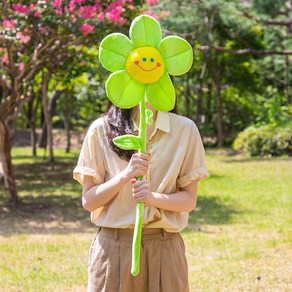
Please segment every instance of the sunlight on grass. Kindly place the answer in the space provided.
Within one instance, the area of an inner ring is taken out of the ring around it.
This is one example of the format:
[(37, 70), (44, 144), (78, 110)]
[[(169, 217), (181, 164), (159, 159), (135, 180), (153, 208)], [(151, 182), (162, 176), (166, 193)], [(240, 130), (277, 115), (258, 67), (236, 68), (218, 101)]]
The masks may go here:
[[(190, 215), (190, 224), (182, 234), (185, 240), (187, 257), (189, 264), (189, 276), (191, 291), (287, 291), (292, 290), (290, 278), (292, 270), (289, 260), (292, 256), (292, 223), (291, 219), (292, 193), (292, 162), (291, 158), (253, 159), (242, 156), (231, 156), (225, 151), (207, 151), (207, 167), (210, 173), (210, 178), (200, 183), (197, 207)], [(23, 205), (16, 213), (0, 211), (0, 272), (1, 286), (8, 291), (85, 291), (87, 272), (87, 253), (95, 231), (94, 227), (89, 220), (89, 215), (81, 206), (81, 187), (72, 178), (72, 172), (78, 156), (78, 150), (68, 155), (61, 149), (55, 149), (56, 159), (55, 165), (47, 165), (42, 157), (30, 158), (30, 148), (14, 148), (13, 152), (18, 190)], [(5, 206), (5, 198), (0, 196), (0, 204)]]

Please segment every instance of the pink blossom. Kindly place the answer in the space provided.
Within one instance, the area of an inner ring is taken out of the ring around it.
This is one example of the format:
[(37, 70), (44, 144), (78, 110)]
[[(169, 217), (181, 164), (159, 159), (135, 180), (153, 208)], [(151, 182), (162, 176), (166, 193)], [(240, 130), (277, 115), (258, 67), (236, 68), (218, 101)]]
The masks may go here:
[(94, 26), (86, 24), (82, 24), (82, 25), (79, 29), (82, 33), (83, 35), (87, 35), (93, 31), (94, 30)]
[(153, 17), (158, 20), (158, 15), (156, 14), (151, 10), (148, 10), (141, 13), (142, 14), (149, 15)]
[(100, 12), (98, 15), (98, 20), (102, 22), (103, 21), (105, 17), (104, 12)]
[(17, 12), (19, 13), (28, 15), (30, 11), (29, 12), (29, 7), (25, 5), (21, 6), (23, 5), (16, 4), (12, 4), (12, 9)]
[(31, 38), (30, 37), (30, 36), (25, 35), (20, 32), (17, 32), (16, 35), (17, 38), (19, 39), (20, 43), (24, 43), (25, 44), (29, 42)]
[[(77, 7), (79, 4), (79, 6), (83, 3), (87, 1), (85, 0), (70, 0), (69, 3), (69, 9), (70, 13), (74, 13), (75, 8), (75, 4)], [(95, 1), (95, 7), (98, 9), (100, 9), (100, 5), (98, 3), (98, 1)], [(97, 6), (98, 4), (99, 6)]]
[(18, 67), (18, 71), (23, 71), (24, 67), (24, 63), (23, 62), (19, 64)]
[(53, 5), (54, 8), (60, 8), (62, 5), (62, 0), (54, 0)]
[(102, 9), (102, 6), (99, 4), (99, 0), (95, 0), (95, 4), (94, 4), (96, 8), (97, 12), (98, 11)]
[(117, 23), (119, 20), (121, 16), (123, 11), (121, 6), (116, 6), (118, 7), (114, 7), (111, 11), (106, 13), (106, 18), (112, 23)]
[(4, 21), (3, 19), (2, 26), (4, 26), (6, 28), (14, 29), (16, 27), (16, 23), (14, 19), (9, 19), (11, 20), (6, 19)]
[(41, 17), (41, 15), (39, 11), (36, 11), (34, 14), (35, 17)]
[(117, 25), (120, 27), (126, 24), (127, 22), (128, 24), (128, 20), (122, 17), (120, 17), (117, 22)]
[(56, 14), (61, 16), (62, 14), (63, 16), (63, 12), (61, 8), (55, 10)]
[(78, 18), (74, 15), (71, 15), (71, 19), (73, 23), (75, 23), (77, 19)]
[(46, 33), (47, 31), (47, 29), (46, 28), (41, 26), (40, 28), (39, 26), (39, 31), (42, 33)]
[(87, 61), (83, 60), (82, 60), (80, 64), (84, 66), (85, 65), (87, 65)]
[(153, 6), (157, 4), (158, 1), (156, 0), (146, 0), (146, 4), (149, 6)]
[(2, 62), (8, 64), (9, 63), (9, 59), (7, 54), (5, 54), (2, 58)]
[(81, 6), (78, 10), (78, 14), (82, 16), (83, 18), (84, 19), (88, 19), (97, 17), (96, 16), (96, 7), (94, 6)]
[(158, 13), (158, 16), (160, 19), (166, 17), (170, 16), (170, 12), (168, 11), (162, 11)]
[(69, 9), (70, 13), (74, 13), (75, 5), (75, 0), (71, 0), (70, 2), (69, 0)]
[(79, 5), (86, 1), (87, 0), (75, 0), (75, 2), (78, 6)]

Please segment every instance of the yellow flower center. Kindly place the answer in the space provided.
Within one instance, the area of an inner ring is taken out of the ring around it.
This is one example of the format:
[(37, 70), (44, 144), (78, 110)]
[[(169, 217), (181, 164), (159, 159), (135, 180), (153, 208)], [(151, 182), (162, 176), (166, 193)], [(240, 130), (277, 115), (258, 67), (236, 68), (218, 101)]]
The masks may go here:
[(144, 84), (148, 84), (153, 83), (159, 80), (163, 74), (165, 70), (164, 62), (162, 57), (159, 51), (152, 47), (141, 47), (143, 48), (138, 48), (133, 51), (129, 56), (126, 63), (126, 70), (131, 77), (136, 80)]

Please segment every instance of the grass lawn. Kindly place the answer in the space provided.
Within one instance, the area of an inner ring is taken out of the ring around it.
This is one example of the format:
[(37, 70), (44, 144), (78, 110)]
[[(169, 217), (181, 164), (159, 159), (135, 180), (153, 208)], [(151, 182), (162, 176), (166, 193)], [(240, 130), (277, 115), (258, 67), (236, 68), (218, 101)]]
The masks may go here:
[[(292, 291), (292, 216), (292, 158), (252, 159), (242, 156), (230, 156), (227, 151), (207, 151), (207, 166), (211, 177), (200, 184), (197, 208), (191, 213), (189, 226), (183, 233), (186, 245), (191, 291)], [(66, 156), (63, 150), (56, 149), (56, 162), (54, 166), (44, 163), (41, 152), (39, 158), (31, 159), (29, 148), (14, 148), (13, 153), (17, 185), (22, 204), (18, 211), (12, 211), (6, 204), (2, 185), (0, 191), (0, 291), (85, 291), (87, 272), (87, 253), (95, 230), (90, 222), (88, 213), (82, 209), (80, 197), (81, 188), (72, 178), (72, 170), (77, 159), (78, 151)]]

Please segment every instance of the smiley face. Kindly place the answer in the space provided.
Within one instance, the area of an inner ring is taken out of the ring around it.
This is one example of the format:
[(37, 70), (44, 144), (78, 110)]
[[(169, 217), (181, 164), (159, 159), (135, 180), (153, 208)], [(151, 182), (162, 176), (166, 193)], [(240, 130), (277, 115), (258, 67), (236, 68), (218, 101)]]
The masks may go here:
[(126, 65), (126, 70), (131, 77), (136, 80), (144, 84), (148, 84), (153, 83), (159, 80), (163, 74), (165, 70), (164, 62), (162, 57), (159, 51), (152, 47), (141, 47), (143, 48), (138, 48), (132, 51), (127, 60)]

